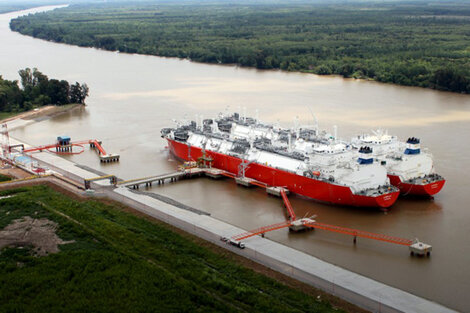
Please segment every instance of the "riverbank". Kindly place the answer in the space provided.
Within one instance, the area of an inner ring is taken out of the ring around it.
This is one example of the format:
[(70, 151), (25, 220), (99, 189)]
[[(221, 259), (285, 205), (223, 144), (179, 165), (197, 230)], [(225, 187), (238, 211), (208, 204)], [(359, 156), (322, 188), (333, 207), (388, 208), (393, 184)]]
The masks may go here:
[(11, 21), (11, 29), (25, 35), (56, 42), (113, 51), (187, 59), (192, 61), (215, 64), (229, 64), (260, 69), (277, 69), (324, 75), (336, 74), (348, 78), (359, 78), (407, 86), (414, 86), (470, 94), (470, 72), (468, 68), (469, 52), (467, 48), (467, 22), (470, 15), (470, 6), (463, 3), (433, 3), (431, 11), (428, 3), (399, 4), (350, 2), (343, 4), (298, 4), (286, 2), (273, 3), (227, 4), (217, 1), (208, 5), (186, 4), (99, 4), (75, 6), (43, 14), (21, 17)]
[(31, 120), (45, 118), (50, 118), (54, 116), (68, 112), (80, 107), (84, 107), (84, 105), (79, 103), (75, 104), (70, 104), (59, 106), (49, 105), (38, 108), (24, 112), (16, 113), (10, 112), (6, 112), (2, 114), (8, 114), (10, 115), (0, 120), (0, 123), (5, 123), (20, 119), (27, 120)]

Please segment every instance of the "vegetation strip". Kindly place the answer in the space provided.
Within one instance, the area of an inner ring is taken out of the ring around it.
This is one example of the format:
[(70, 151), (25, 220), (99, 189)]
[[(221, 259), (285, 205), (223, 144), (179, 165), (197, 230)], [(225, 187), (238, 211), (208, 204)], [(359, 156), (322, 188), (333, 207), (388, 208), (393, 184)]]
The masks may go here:
[(78, 201), (69, 198), (45, 186), (33, 186), (0, 192), (0, 196), (16, 195), (0, 200), (0, 229), (23, 216), (30, 216), (36, 219), (46, 218), (58, 224), (57, 234), (62, 240), (75, 242), (60, 246), (60, 252), (39, 258), (30, 255), (30, 249), (6, 248), (1, 251), (0, 266), (0, 311), (38, 311), (59, 312), (66, 306), (68, 311), (124, 311), (128, 312), (157, 311), (203, 311), (298, 312), (302, 311), (327, 312), (337, 311), (330, 304), (300, 291), (286, 286), (241, 266), (225, 255), (221, 256), (171, 230), (165, 225), (137, 217), (124, 211), (119, 207), (92, 200)]
[(64, 80), (50, 79), (36, 68), (26, 68), (19, 71), (19, 75), (21, 79), (21, 88), (17, 80), (12, 81), (4, 79), (0, 76), (0, 120), (9, 117), (15, 113), (22, 112), (45, 106), (51, 104), (59, 106), (63, 106), (71, 103), (78, 104), (85, 104), (85, 100), (89, 93), (89, 89), (87, 85), (78, 83), (72, 84)]
[(258, 2), (225, 3), (218, 1), (203, 4), (191, 3), (127, 3), (83, 4), (40, 14), (24, 16), (11, 21), (11, 29), (27, 35), (58, 42), (122, 52), (186, 58), (200, 62), (234, 64), (262, 69), (278, 69), (322, 74), (338, 74), (345, 77), (362, 78), (403, 85), (424, 87), (466, 93), (470, 93), (470, 56), (468, 27), (470, 19), (470, 2), (405, 1), (375, 2), (363, 1), (303, 3), (281, 2), (272, 3)]

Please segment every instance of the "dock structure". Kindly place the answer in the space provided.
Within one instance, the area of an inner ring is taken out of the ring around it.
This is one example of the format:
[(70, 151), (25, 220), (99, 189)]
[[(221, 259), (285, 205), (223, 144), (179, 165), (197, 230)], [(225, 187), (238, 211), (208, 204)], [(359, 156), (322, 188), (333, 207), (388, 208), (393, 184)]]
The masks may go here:
[(84, 179), (84, 183), (85, 189), (86, 190), (90, 189), (91, 185), (91, 182), (96, 181), (104, 180), (109, 179), (111, 185), (116, 185), (118, 180), (116, 176), (114, 175), (103, 175), (105, 176), (101, 176), (92, 178)]
[[(97, 149), (100, 161), (101, 163), (118, 162), (120, 159), (120, 155), (107, 153), (102, 146), (102, 141), (94, 139), (79, 141), (71, 141), (71, 138), (67, 136), (58, 136), (56, 142), (53, 144), (44, 145), (35, 147), (25, 148), (23, 144), (14, 146), (9, 146), (10, 150), (15, 147), (20, 146), (22, 147), (21, 153), (26, 153), (47, 151), (54, 152), (54, 149), (56, 154), (78, 154), (83, 153), (84, 149), (83, 145), (89, 145), (93, 149)], [(79, 152), (73, 151), (73, 147), (77, 147), (81, 149)]]
[[(171, 173), (134, 179), (123, 181), (118, 183), (119, 186), (126, 187), (133, 189), (138, 189), (142, 185), (146, 185), (144, 186), (149, 187), (155, 183), (159, 185), (163, 185), (167, 181), (173, 182), (181, 178), (187, 178), (195, 176), (200, 176), (206, 172), (206, 169), (200, 168), (193, 168)], [(211, 175), (215, 177), (217, 173), (211, 171)]]
[(146, 187), (151, 187), (154, 182), (161, 186), (167, 181), (174, 182), (180, 179), (205, 176), (216, 179), (224, 177), (229, 177), (234, 179), (236, 184), (247, 187), (257, 186), (265, 189), (267, 194), (277, 196), (281, 198), (286, 209), (286, 220), (282, 222), (271, 225), (261, 227), (229, 238), (225, 237), (220, 239), (226, 242), (243, 249), (246, 245), (241, 241), (257, 235), (264, 236), (265, 233), (283, 228), (289, 228), (290, 231), (296, 232), (315, 229), (324, 230), (343, 234), (353, 236), (353, 243), (356, 244), (358, 237), (366, 238), (379, 241), (408, 246), (411, 254), (421, 255), (425, 255), (429, 256), (432, 249), (430, 245), (408, 239), (381, 234), (370, 233), (370, 232), (327, 224), (318, 222), (312, 218), (302, 218), (298, 219), (288, 197), (289, 190), (281, 186), (272, 186), (254, 179), (243, 176), (237, 176), (232, 173), (219, 169), (211, 167), (197, 167), (193, 165), (189, 167), (181, 166), (177, 172), (117, 182), (116, 185), (133, 189), (138, 189), (142, 184)]
[(250, 178), (246, 177), (235, 177), (235, 182), (239, 185), (241, 185), (247, 187), (252, 187), (253, 185), (252, 183), (254, 180)]
[(102, 142), (97, 140), (90, 140), (89, 142), (90, 148), (96, 148), (98, 152), (100, 160), (100, 162), (105, 163), (114, 162), (118, 162), (120, 158), (120, 154), (110, 154), (106, 153), (106, 152), (102, 146)]

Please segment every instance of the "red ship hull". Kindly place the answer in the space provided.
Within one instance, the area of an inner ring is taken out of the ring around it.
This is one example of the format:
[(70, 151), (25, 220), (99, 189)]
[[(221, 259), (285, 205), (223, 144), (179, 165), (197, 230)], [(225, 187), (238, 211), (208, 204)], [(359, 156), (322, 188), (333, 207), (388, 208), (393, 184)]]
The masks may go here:
[(430, 197), (438, 193), (443, 187), (445, 183), (444, 179), (442, 180), (431, 182), (427, 184), (415, 184), (405, 183), (401, 181), (400, 177), (393, 175), (388, 175), (391, 184), (399, 188), (402, 195), (411, 195), (426, 196)]
[[(299, 194), (319, 201), (342, 205), (362, 207), (372, 207), (387, 208), (394, 204), (398, 197), (399, 193), (398, 191), (383, 194), (376, 196), (357, 195), (352, 193), (350, 188), (306, 177), (260, 164), (256, 163), (251, 163), (245, 172), (245, 176), (267, 184), (273, 186), (281, 186), (285, 187), (291, 192)], [(194, 146), (190, 146), (185, 143), (169, 139), (168, 140), (170, 152), (180, 159), (187, 161), (193, 161), (202, 156), (202, 149)], [(238, 175), (238, 167), (242, 160), (236, 157), (206, 150), (206, 156), (210, 156), (213, 160), (212, 166), (216, 168)]]

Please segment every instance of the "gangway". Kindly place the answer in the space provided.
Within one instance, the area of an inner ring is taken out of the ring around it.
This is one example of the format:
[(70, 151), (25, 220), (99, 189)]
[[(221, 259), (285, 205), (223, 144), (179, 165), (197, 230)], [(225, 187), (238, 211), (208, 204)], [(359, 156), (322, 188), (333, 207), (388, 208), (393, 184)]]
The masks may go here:
[(116, 176), (114, 175), (103, 175), (105, 176), (93, 177), (95, 178), (84, 179), (84, 183), (85, 189), (90, 189), (91, 182), (96, 181), (109, 179), (111, 185), (116, 185), (118, 181)]
[(222, 238), (222, 240), (238, 247), (244, 248), (244, 243), (241, 241), (257, 235), (264, 235), (265, 233), (276, 230), (289, 227), (292, 231), (293, 228), (300, 229), (299, 226), (318, 229), (354, 236), (353, 241), (355, 245), (357, 241), (357, 237), (361, 237), (384, 242), (406, 246), (408, 246), (411, 254), (424, 255), (429, 256), (432, 250), (431, 246), (422, 242), (417, 239), (413, 240), (398, 237), (375, 233), (328, 224), (318, 222), (310, 218), (303, 218), (298, 220), (290, 221), (291, 220), (262, 227), (227, 238)]
[(315, 222), (308, 222), (302, 223), (308, 227), (330, 231), (348, 235), (354, 236), (354, 244), (357, 240), (357, 237), (361, 237), (365, 238), (397, 244), (401, 245), (410, 246), (413, 242), (413, 240), (397, 237), (381, 234), (373, 233), (365, 231), (332, 225), (318, 222), (314, 221)]
[(120, 157), (118, 154), (107, 154), (103, 147), (101, 142), (97, 140), (90, 140), (89, 143), (91, 148), (95, 148), (99, 151), (98, 152), (100, 159), (101, 162), (106, 162), (104, 163), (119, 161)]
[(284, 189), (281, 189), (280, 193), (282, 197), (283, 201), (288, 213), (288, 216), (291, 221), (295, 221), (296, 220), (296, 216), (291, 204)]
[(236, 235), (230, 238), (236, 241), (240, 241), (257, 235), (262, 235), (265, 233), (276, 230), (284, 228), (291, 226), (292, 222), (290, 221), (285, 221), (283, 222), (274, 224), (262, 227)]
[(424, 255), (429, 255), (432, 250), (431, 246), (421, 242), (416, 239), (412, 240), (388, 235), (375, 233), (349, 228), (318, 222), (312, 218), (305, 218), (297, 219), (292, 206), (287, 196), (286, 189), (281, 187), (266, 187), (269, 188), (280, 188), (280, 194), (287, 211), (288, 219), (286, 221), (270, 225), (257, 228), (228, 238), (224, 237), (221, 240), (243, 249), (246, 245), (241, 241), (257, 235), (264, 236), (265, 233), (284, 228), (289, 228), (290, 231), (300, 231), (310, 229), (319, 229), (343, 234), (353, 236), (353, 241), (355, 245), (357, 241), (357, 237), (365, 238), (399, 245), (408, 246), (411, 254)]

